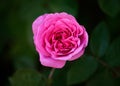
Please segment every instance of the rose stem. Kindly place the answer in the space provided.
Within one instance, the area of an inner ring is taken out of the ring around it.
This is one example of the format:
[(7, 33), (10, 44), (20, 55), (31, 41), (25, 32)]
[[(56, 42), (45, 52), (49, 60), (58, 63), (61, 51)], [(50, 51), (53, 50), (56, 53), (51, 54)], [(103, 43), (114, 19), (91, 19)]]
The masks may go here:
[(55, 70), (55, 68), (52, 68), (48, 77), (48, 86), (51, 86), (52, 82), (52, 77)]
[(48, 77), (48, 79), (52, 79), (53, 74), (55, 70), (55, 68), (52, 68)]

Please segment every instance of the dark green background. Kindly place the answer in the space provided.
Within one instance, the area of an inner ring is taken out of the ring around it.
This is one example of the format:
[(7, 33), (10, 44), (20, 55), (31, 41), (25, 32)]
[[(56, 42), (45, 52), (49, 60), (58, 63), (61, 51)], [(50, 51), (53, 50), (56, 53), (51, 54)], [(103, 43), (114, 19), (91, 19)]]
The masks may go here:
[[(52, 86), (120, 86), (120, 30), (120, 0), (0, 0), (0, 56), (0, 69), (1, 67), (0, 76), (0, 86), (47, 86), (50, 82)], [(60, 69), (56, 69), (53, 76), (52, 81), (48, 82), (47, 78), (51, 68), (43, 67), (39, 62), (39, 57), (37, 53), (33, 44), (33, 38), (32, 30), (31, 26), (33, 21), (40, 15), (45, 13), (56, 12), (63, 12), (63, 11), (71, 14), (76, 17), (77, 21), (81, 24), (85, 26), (87, 31), (89, 35), (89, 44), (86, 50), (85, 55), (76, 61), (68, 62), (67, 63), (64, 68)]]

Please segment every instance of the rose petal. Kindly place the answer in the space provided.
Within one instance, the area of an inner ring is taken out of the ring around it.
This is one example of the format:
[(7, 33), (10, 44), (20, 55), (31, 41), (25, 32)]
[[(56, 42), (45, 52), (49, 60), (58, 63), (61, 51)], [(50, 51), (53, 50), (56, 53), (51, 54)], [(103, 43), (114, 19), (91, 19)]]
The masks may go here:
[(48, 14), (43, 14), (45, 15), (40, 16), (33, 22), (32, 26), (33, 34), (36, 35), (38, 31), (38, 29), (42, 23), (44, 19)]
[[(71, 53), (73, 59), (74, 57), (75, 56), (81, 52), (84, 48), (84, 44), (81, 45), (77, 48), (76, 49), (73, 53)], [(79, 55), (78, 58), (80, 57)], [(76, 56), (76, 58), (77, 58), (77, 57)]]
[(63, 12), (59, 14), (60, 17), (65, 18), (76, 21), (76, 19), (71, 15), (64, 12)]
[(85, 48), (88, 44), (88, 35), (86, 31), (84, 33), (85, 39), (84, 44), (85, 42)]
[(83, 31), (85, 32), (81, 35), (80, 39), (81, 41), (81, 46), (83, 43), (85, 48), (88, 44), (88, 35), (86, 31)]
[(77, 59), (81, 57), (84, 53), (84, 48), (83, 50), (78, 52), (78, 53), (73, 56), (71, 56), (73, 57), (68, 60), (68, 61), (72, 61)]
[(41, 64), (48, 67), (57, 68), (61, 68), (65, 65), (66, 61), (58, 60), (52, 59), (51, 57), (45, 56), (41, 54), (40, 55), (40, 60)]
[(55, 56), (55, 54), (53, 52), (52, 58), (56, 60), (60, 60), (65, 61), (70, 59), (71, 57), (72, 59), (72, 55), (70, 54), (66, 56)]
[[(48, 41), (45, 41), (46, 37), (46, 36), (50, 35), (46, 33), (50, 33), (53, 28), (54, 28), (52, 24), (51, 27), (49, 27), (47, 31), (39, 30), (38, 35), (37, 34), (34, 40), (34, 42), (37, 48), (36, 49), (38, 52), (44, 54), (45, 56), (49, 56), (50, 54), (46, 49), (46, 48), (44, 47), (49, 46), (48, 43)], [(47, 36), (47, 38), (48, 38), (48, 37)], [(47, 43), (46, 44), (46, 42), (47, 42)]]
[[(36, 49), (38, 53), (44, 53), (44, 55), (49, 56), (50, 54), (48, 52), (47, 53), (45, 49), (39, 46), (40, 45), (38, 41), (39, 40), (34, 40), (35, 46), (36, 44)], [(42, 46), (42, 45), (41, 44), (41, 46)]]
[(53, 53), (52, 58), (56, 59), (57, 60), (70, 60), (79, 58), (84, 52), (84, 48), (83, 50), (84, 45), (81, 45), (80, 47), (76, 49), (73, 53), (71, 53), (66, 56), (62, 56), (60, 57), (54, 56), (54, 55)]

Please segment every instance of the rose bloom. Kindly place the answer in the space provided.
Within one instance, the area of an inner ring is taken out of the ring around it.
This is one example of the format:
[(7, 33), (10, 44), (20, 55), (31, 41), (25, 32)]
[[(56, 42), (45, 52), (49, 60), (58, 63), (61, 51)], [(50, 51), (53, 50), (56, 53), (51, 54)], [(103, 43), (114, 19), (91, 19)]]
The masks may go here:
[(88, 43), (88, 35), (84, 26), (78, 24), (75, 18), (71, 15), (64, 12), (60, 13), (55, 13), (45, 14), (41, 16), (40, 16), (33, 22), (32, 27), (33, 32), (34, 36), (33, 35), (34, 42), (36, 49), (40, 56), (40, 60), (41, 64), (48, 67), (57, 68), (61, 68), (65, 65), (66, 61), (72, 61), (77, 59), (81, 57), (83, 54)]

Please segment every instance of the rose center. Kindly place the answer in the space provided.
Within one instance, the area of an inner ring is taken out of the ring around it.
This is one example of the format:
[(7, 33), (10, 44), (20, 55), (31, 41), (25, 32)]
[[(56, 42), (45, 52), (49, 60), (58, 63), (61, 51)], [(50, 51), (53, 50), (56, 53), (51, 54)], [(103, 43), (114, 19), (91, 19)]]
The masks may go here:
[(62, 35), (58, 34), (55, 35), (55, 40), (61, 40), (62, 39)]
[(54, 47), (55, 51), (57, 54), (58, 55), (65, 55), (71, 53), (73, 49), (74, 45), (75, 44), (73, 44), (69, 41), (56, 41), (56, 43)]
[(61, 40), (62, 38), (62, 36), (63, 32), (57, 32), (56, 34), (55, 32), (54, 39), (57, 40)]

